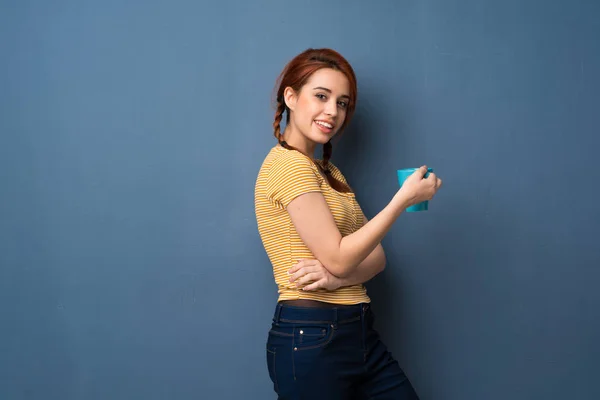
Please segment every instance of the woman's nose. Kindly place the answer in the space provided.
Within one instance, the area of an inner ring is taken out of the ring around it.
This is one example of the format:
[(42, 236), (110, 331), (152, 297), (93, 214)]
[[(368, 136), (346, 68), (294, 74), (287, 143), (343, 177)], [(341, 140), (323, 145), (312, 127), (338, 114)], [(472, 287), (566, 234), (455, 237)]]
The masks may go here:
[(326, 111), (325, 109), (326, 114), (333, 116), (336, 116), (337, 114), (337, 105), (338, 104), (329, 102), (328, 104), (327, 102)]

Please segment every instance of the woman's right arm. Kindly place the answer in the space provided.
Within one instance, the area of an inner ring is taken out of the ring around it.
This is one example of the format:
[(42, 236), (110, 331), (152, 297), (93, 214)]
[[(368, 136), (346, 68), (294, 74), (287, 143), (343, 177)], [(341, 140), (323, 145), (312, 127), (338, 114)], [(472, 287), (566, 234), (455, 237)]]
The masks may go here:
[(306, 193), (297, 197), (289, 203), (287, 210), (300, 237), (314, 255), (332, 274), (342, 278), (348, 277), (363, 260), (372, 252), (385, 236), (402, 212), (409, 206), (418, 202), (431, 199), (442, 183), (432, 172), (427, 179), (422, 177), (428, 169), (424, 166), (407, 179), (401, 188), (386, 207), (357, 231), (343, 238), (336, 225), (330, 210), (322, 194), (317, 192)]

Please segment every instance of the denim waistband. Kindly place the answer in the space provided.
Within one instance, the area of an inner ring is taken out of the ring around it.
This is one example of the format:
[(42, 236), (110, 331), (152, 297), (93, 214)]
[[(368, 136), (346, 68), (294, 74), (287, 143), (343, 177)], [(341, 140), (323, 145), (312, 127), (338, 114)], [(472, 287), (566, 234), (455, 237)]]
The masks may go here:
[(364, 315), (370, 311), (370, 306), (367, 302), (354, 305), (340, 305), (340, 307), (324, 308), (319, 308), (292, 306), (284, 304), (278, 303), (276, 307), (273, 319), (275, 323), (281, 322), (341, 324), (360, 320)]

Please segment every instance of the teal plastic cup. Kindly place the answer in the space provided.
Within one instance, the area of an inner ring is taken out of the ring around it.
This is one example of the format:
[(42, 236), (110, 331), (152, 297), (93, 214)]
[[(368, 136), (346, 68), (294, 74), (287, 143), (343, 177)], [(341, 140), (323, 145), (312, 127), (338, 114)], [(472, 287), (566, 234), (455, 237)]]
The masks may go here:
[[(415, 172), (419, 168), (409, 168), (397, 170), (398, 181), (401, 188), (406, 179)], [(424, 201), (419, 203), (418, 203), (408, 207), (405, 211), (408, 212), (428, 211), (428, 201)], [(429, 176), (429, 173), (433, 172), (433, 168), (428, 168), (428, 169), (424, 176), (425, 178)]]

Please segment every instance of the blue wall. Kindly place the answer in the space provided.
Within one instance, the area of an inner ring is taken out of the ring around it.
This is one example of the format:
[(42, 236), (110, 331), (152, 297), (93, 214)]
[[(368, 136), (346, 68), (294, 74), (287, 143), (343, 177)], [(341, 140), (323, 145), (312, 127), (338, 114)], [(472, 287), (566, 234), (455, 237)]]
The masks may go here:
[(307, 47), (333, 47), (344, 54), (357, 70), (360, 98), (356, 118), (334, 150), (333, 160), (349, 178), (368, 217), (375, 215), (397, 191), (395, 169), (428, 163), (446, 182), (427, 213), (403, 214), (384, 241), (389, 268), (368, 285), (380, 330), (424, 400), (598, 399), (600, 275), (598, 190), (599, 171), (593, 159), (600, 145), (598, 104), (600, 100), (600, 3), (592, 1), (505, 0), (351, 1), (128, 1), (1, 1), (0, 14), (0, 399), (274, 399), (266, 370), (264, 344), (276, 297), (270, 266), (258, 237), (253, 208), (254, 179), (267, 150), (273, 145), (271, 95), (276, 76), (288, 60)]

